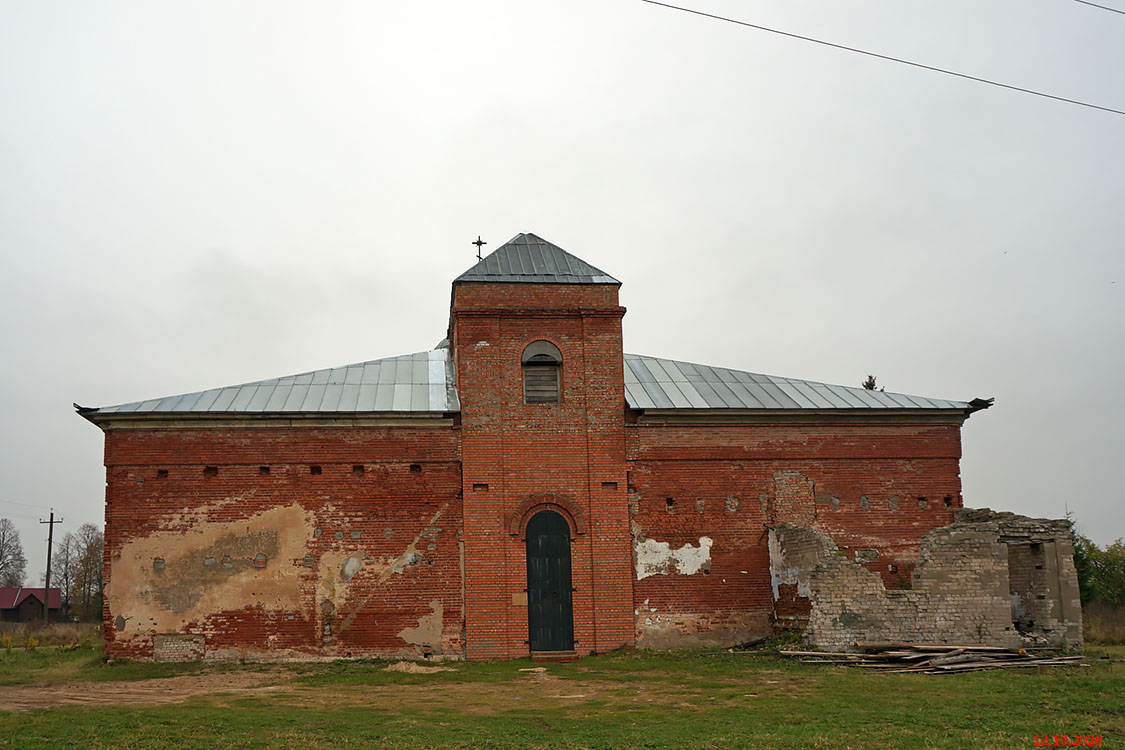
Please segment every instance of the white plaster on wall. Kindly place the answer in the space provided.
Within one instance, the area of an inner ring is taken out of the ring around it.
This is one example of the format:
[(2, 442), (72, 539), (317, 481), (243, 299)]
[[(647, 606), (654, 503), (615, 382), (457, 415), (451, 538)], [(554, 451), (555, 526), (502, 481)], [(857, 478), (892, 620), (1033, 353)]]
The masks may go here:
[(654, 575), (668, 575), (674, 572), (685, 575), (690, 575), (709, 570), (711, 561), (710, 550), (714, 541), (709, 537), (701, 536), (698, 546), (687, 544), (673, 551), (669, 543), (648, 539), (634, 542), (636, 557), (636, 575), (638, 581)]

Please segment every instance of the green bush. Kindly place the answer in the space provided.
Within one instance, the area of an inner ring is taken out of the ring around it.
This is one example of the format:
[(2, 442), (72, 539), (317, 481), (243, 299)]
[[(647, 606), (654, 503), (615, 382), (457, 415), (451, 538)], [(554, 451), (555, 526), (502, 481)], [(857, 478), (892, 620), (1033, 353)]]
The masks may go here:
[(1116, 607), (1125, 606), (1125, 544), (1121, 538), (1104, 548), (1100, 547), (1087, 537), (1075, 532), (1074, 537), (1074, 558), (1080, 590), (1081, 600), (1084, 605), (1097, 603)]

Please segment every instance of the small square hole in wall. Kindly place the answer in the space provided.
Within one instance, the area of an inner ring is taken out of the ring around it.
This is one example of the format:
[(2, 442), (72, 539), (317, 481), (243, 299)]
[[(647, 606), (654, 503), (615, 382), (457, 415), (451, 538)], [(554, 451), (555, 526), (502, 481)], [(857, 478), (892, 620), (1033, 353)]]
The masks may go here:
[(617, 490), (617, 482), (602, 482), (602, 488), (609, 490)]
[(422, 473), (422, 466), (419, 464), (410, 464), (409, 471), (412, 473)]
[(214, 466), (208, 466), (203, 469), (203, 475), (207, 477), (213, 477), (218, 475), (218, 468)]
[(925, 509), (928, 507), (928, 503), (927, 498), (923, 496), (919, 496), (917, 499), (918, 507), (921, 509)]
[(665, 499), (665, 510), (670, 513), (674, 512), (675, 502), (673, 498), (670, 497)]
[(947, 508), (951, 508), (953, 504), (951, 496), (945, 496), (943, 499), (944, 506)]
[(365, 473), (365, 466), (361, 464), (357, 464), (352, 466), (352, 471), (354, 475), (361, 475)]
[(489, 487), (488, 483), (475, 483), (472, 485), (473, 491), (488, 491)]
[(312, 465), (308, 468), (310, 468), (310, 475), (322, 475), (322, 467), (318, 465)]
[(155, 476), (159, 479), (163, 479), (167, 478), (169, 474), (167, 469), (158, 469)]
[(264, 466), (259, 466), (259, 475), (266, 476), (264, 475), (269, 475), (271, 471), (271, 467), (267, 465), (262, 465)]

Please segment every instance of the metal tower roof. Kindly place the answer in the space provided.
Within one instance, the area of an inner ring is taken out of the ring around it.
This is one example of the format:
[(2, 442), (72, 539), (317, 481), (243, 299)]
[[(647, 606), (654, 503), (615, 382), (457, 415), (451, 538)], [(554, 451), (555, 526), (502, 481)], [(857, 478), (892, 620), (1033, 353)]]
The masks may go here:
[(520, 233), (455, 279), (453, 283), (464, 282), (588, 284), (605, 284), (620, 285), (620, 281), (532, 233)]

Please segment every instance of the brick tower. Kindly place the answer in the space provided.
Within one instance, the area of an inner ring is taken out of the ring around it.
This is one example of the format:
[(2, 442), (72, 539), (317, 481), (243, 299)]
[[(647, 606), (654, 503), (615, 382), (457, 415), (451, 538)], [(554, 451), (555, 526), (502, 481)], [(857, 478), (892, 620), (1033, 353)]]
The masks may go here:
[(464, 522), (466, 655), (470, 658), (508, 658), (529, 655), (584, 655), (634, 643), (631, 548), (626, 490), (625, 415), (621, 322), (625, 310), (618, 303), (619, 281), (533, 234), (520, 234), (454, 280), (450, 321), (450, 343), (461, 405)]

